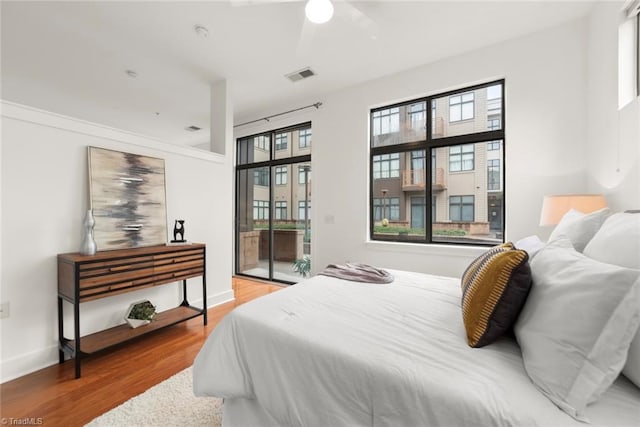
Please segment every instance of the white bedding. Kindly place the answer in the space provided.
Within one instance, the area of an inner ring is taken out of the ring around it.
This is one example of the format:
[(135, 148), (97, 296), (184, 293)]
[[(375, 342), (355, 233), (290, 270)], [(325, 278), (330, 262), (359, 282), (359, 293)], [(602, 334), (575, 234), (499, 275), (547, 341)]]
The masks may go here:
[[(194, 390), (196, 395), (224, 397), (227, 406), (239, 408), (255, 406), (268, 415), (263, 425), (345, 426), (362, 425), (398, 426), (584, 426), (561, 411), (534, 387), (524, 369), (519, 348), (513, 339), (505, 338), (484, 348), (474, 349), (467, 346), (460, 308), (460, 280), (409, 272), (391, 271), (397, 280), (389, 284), (366, 284), (319, 276), (240, 306), (224, 318), (205, 343), (194, 364)], [(595, 426), (640, 426), (640, 390), (621, 378), (598, 403), (588, 408), (587, 414)]]

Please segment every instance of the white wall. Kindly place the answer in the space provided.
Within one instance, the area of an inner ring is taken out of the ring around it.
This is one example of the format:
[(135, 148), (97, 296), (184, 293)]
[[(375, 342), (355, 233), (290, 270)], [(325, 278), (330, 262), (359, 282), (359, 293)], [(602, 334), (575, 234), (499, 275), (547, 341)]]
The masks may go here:
[[(324, 105), (318, 110), (307, 111), (303, 117), (288, 117), (278, 122), (260, 123), (250, 128), (237, 131), (235, 137), (311, 120), (313, 131), (312, 162), (313, 171), (312, 190), (312, 271), (317, 272), (331, 262), (360, 261), (383, 267), (427, 272), (458, 277), (473, 258), (485, 249), (480, 248), (438, 245), (434, 246), (368, 241), (368, 127), (368, 115), (371, 108), (499, 78), (506, 78), (506, 240), (515, 240), (533, 234), (546, 238), (552, 230), (538, 226), (543, 195), (587, 192), (587, 93), (587, 18), (557, 27), (352, 87), (309, 102), (321, 101)], [(295, 108), (300, 105), (287, 105), (264, 114)]]
[(589, 19), (588, 58), (588, 117), (587, 128), (589, 181), (587, 189), (591, 192), (605, 194), (611, 207), (615, 210), (640, 209), (640, 98), (636, 98), (618, 111), (618, 27), (625, 19), (622, 9), (623, 1), (612, 3), (598, 3), (592, 12)]
[(503, 77), (506, 81), (506, 239), (513, 240), (532, 234), (548, 235), (549, 231), (537, 227), (542, 200), (545, 194), (586, 191), (586, 155), (584, 150), (586, 135), (586, 49), (585, 22), (581, 20), (539, 33), (493, 46), (364, 84), (332, 95), (323, 100), (325, 105), (313, 123), (314, 213), (314, 271), (330, 262), (361, 261), (381, 266), (458, 276), (480, 250), (469, 248), (399, 244), (367, 241), (368, 195), (368, 110), (373, 107)]
[[(2, 247), (0, 300), (10, 302), (10, 317), (0, 320), (1, 334), (1, 377), (3, 382), (57, 362), (57, 253), (77, 252), (81, 240), (83, 215), (88, 207), (87, 145), (165, 158), (168, 231), (168, 238), (172, 238), (173, 219), (184, 218), (187, 240), (207, 243), (207, 289), (209, 306), (231, 299), (233, 198), (231, 157), (185, 147), (175, 146), (117, 130), (9, 103), (2, 102), (2, 198)], [(181, 301), (180, 284), (170, 284), (164, 286), (81, 304), (81, 335), (121, 323), (124, 312), (131, 301), (148, 298), (162, 310), (173, 307)], [(188, 284), (189, 301), (197, 306), (202, 302), (201, 279), (189, 279)], [(65, 303), (67, 337), (72, 335), (71, 304)]]

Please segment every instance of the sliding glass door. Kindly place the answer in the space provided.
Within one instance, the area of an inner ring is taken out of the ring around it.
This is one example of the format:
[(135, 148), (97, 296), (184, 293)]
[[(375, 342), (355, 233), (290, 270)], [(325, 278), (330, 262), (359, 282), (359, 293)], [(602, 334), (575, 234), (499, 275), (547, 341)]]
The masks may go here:
[(309, 272), (311, 259), (310, 247), (311, 237), (311, 123), (237, 139), (236, 195), (236, 274), (290, 283), (297, 283)]

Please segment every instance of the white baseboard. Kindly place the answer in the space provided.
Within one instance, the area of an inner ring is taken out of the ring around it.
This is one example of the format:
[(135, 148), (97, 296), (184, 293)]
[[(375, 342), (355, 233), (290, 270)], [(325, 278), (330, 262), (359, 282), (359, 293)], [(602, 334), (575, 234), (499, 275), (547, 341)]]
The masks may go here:
[[(27, 353), (22, 354), (0, 362), (0, 383), (4, 383), (44, 368), (54, 365), (58, 363), (58, 349), (57, 344), (45, 348)], [(207, 296), (207, 307), (211, 308), (224, 303), (235, 300), (233, 290), (228, 290), (212, 296)], [(196, 306), (202, 301), (193, 301)]]

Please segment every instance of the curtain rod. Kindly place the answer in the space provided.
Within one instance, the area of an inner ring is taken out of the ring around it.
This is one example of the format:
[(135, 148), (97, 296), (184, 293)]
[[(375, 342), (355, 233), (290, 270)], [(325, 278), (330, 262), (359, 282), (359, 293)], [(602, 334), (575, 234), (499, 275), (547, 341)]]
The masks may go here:
[(233, 126), (235, 128), (246, 125), (262, 121), (263, 120), (269, 122), (271, 118), (272, 118), (298, 111), (314, 107), (317, 109), (322, 105), (322, 102), (316, 102), (316, 103), (301, 107), (268, 116), (258, 119), (238, 124)]

